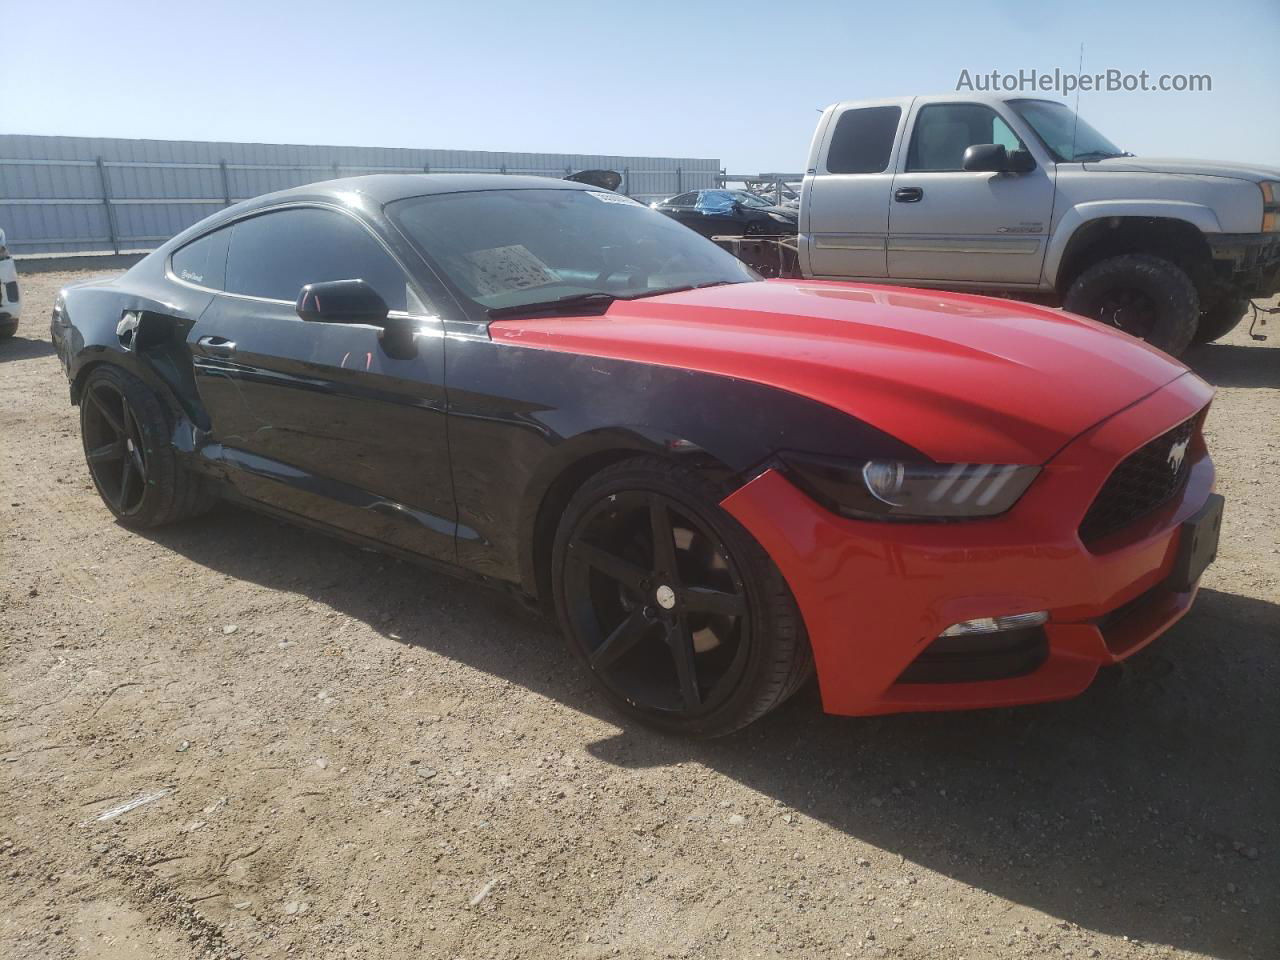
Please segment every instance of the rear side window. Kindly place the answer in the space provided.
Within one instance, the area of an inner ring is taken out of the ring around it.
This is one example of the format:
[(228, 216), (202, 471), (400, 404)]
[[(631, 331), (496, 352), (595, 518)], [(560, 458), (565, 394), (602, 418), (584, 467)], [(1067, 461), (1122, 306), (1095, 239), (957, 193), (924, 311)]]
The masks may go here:
[(697, 203), (699, 194), (696, 192), (691, 192), (679, 195), (667, 201), (668, 205), (679, 206), (692, 206)]
[(981, 144), (1003, 144), (1009, 152), (1024, 148), (1020, 140), (1004, 120), (990, 108), (982, 104), (961, 103), (928, 105), (919, 110), (908, 154), (907, 171), (962, 171), (964, 153), (969, 146)]
[(261, 215), (235, 223), (227, 264), (225, 288), (228, 292), (293, 302), (305, 284), (331, 280), (364, 279), (381, 295), (391, 310), (406, 310), (408, 286), (402, 269), (364, 228), (344, 214), (313, 208), (294, 208)]
[(219, 290), (223, 288), (224, 274), (231, 231), (230, 226), (215, 231), (185, 245), (171, 255), (171, 270), (174, 275), (187, 282), (212, 289)]
[(883, 172), (887, 169), (902, 109), (896, 105), (845, 110), (837, 120), (828, 152), (827, 169), (830, 173), (850, 174)]

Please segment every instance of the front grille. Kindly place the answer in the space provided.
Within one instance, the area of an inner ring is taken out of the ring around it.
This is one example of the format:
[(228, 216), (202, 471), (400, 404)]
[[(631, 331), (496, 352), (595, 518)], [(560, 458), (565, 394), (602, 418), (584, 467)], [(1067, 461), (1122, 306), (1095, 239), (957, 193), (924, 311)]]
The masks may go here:
[(1200, 419), (1198, 414), (1149, 442), (1121, 462), (1108, 478), (1079, 526), (1080, 538), (1087, 544), (1097, 541), (1155, 510), (1170, 500), (1184, 483), (1190, 467), (1190, 445)]

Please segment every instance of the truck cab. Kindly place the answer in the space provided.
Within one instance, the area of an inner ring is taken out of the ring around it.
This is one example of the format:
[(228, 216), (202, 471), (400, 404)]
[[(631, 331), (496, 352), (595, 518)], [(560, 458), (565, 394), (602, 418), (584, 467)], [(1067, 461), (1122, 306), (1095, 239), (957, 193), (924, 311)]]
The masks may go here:
[(1124, 329), (1175, 355), (1193, 342), (1217, 339), (1239, 321), (1250, 298), (1268, 296), (1280, 289), (1280, 170), (1236, 164), (1133, 158), (1061, 103), (1023, 96), (944, 95), (835, 103), (823, 112), (812, 142), (801, 197), (799, 264), (805, 276), (997, 292), (1056, 304)]

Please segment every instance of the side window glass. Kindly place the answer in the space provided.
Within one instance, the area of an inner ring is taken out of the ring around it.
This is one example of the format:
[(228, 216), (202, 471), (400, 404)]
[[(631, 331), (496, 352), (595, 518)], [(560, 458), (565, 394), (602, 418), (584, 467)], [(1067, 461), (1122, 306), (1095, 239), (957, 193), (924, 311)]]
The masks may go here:
[(224, 274), (231, 231), (231, 227), (224, 227), (187, 244), (173, 253), (171, 259), (171, 270), (174, 275), (187, 282), (212, 289), (219, 290), (223, 288)]
[(996, 114), (993, 118), (992, 138), (989, 142), (1000, 145), (1004, 145), (1009, 153), (1024, 149), (1023, 145), (1018, 137), (1003, 119)]
[(696, 204), (698, 197), (697, 192), (689, 192), (677, 196), (668, 201), (670, 205), (679, 206), (692, 206)]
[(966, 103), (962, 104), (936, 104), (923, 107), (918, 113), (908, 154), (907, 171), (962, 171), (964, 151), (971, 145), (991, 143), (1004, 144), (1009, 152), (1024, 149), (1022, 143), (1006, 122), (987, 106), (981, 104)]
[(837, 120), (832, 136), (827, 158), (827, 171), (838, 174), (881, 173), (887, 169), (901, 114), (901, 108), (896, 106), (847, 109)]
[(292, 302), (305, 284), (329, 280), (364, 279), (380, 294), (392, 310), (406, 311), (408, 286), (402, 269), (364, 228), (343, 214), (315, 208), (298, 208), (272, 212), (235, 223), (227, 260), (226, 288), (229, 292)]

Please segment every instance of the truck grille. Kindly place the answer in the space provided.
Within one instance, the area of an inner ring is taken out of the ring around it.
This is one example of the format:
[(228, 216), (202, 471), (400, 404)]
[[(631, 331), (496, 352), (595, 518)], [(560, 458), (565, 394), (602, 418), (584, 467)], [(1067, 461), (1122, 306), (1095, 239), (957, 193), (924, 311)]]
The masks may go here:
[(1110, 475), (1086, 514), (1079, 528), (1079, 535), (1084, 543), (1091, 544), (1124, 527), (1168, 502), (1184, 484), (1190, 465), (1189, 447), (1202, 415), (1198, 414), (1147, 443), (1122, 461)]

